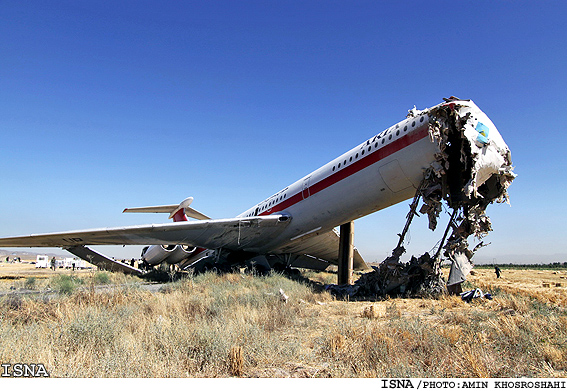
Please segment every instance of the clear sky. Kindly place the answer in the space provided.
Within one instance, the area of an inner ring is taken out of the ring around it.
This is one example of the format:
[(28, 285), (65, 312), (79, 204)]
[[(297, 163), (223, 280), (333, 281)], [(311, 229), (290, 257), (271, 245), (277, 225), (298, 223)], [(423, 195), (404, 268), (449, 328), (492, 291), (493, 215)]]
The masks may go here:
[[(511, 206), (498, 204), (488, 207), (494, 230), (486, 240), (493, 243), (478, 253), (479, 258), (514, 261), (514, 254), (530, 255), (534, 261), (565, 253), (565, 212), (567, 79), (566, 1), (286, 1), (27, 1), (5, 0), (0, 3), (0, 236), (164, 222), (166, 215), (122, 215), (123, 207), (172, 204), (193, 195), (193, 207), (215, 218), (232, 217), (402, 119), (414, 105), (421, 109), (435, 105), (451, 95), (474, 101), (493, 121), (511, 149), (518, 176), (510, 188)], [(404, 224), (409, 201), (355, 222), (355, 243), (367, 261), (381, 260), (391, 251)], [(424, 216), (412, 225), (410, 251), (416, 254), (431, 249), (443, 232), (428, 233)], [(111, 256), (138, 257), (139, 247), (114, 247), (105, 252)]]

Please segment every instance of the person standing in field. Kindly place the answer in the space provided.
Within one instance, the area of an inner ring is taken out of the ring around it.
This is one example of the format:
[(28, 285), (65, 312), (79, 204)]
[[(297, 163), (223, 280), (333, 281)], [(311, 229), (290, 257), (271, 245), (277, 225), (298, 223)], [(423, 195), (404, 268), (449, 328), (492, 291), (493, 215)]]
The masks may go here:
[(500, 279), (501, 273), (501, 269), (497, 266), (495, 266), (495, 273), (498, 279), (499, 277)]

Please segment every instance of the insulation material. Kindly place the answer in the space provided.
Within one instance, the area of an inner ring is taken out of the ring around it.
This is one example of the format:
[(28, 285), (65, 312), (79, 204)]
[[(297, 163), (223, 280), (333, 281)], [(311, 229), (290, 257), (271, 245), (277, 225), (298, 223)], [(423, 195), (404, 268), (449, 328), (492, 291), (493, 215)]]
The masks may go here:
[(450, 271), (447, 283), (448, 286), (460, 283), (466, 281), (466, 277), (470, 272), (473, 268), (473, 265), (469, 259), (464, 253), (465, 252), (452, 252), (451, 257), (452, 265)]

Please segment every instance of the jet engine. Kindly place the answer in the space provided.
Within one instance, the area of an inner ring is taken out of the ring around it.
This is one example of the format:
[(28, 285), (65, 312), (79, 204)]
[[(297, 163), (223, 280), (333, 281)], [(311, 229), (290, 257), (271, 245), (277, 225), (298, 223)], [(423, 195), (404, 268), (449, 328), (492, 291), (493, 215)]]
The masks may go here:
[(172, 264), (176, 264), (188, 258), (194, 253), (196, 248), (184, 245), (177, 245), (171, 254), (165, 259), (167, 263)]
[(183, 245), (151, 245), (153, 246), (145, 247), (142, 251), (142, 260), (151, 265), (156, 265), (165, 261), (170, 264), (175, 264), (180, 262), (185, 259), (190, 257), (196, 248)]

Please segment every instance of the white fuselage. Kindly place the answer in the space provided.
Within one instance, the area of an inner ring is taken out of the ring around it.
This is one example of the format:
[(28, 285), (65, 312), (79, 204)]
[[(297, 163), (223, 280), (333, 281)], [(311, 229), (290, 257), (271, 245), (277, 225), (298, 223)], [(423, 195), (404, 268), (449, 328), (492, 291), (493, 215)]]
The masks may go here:
[[(324, 232), (341, 225), (408, 199), (413, 196), (423, 177), (424, 171), (436, 161), (435, 155), (440, 152), (439, 147), (429, 138), (429, 116), (426, 113), (404, 120), (380, 133), (239, 215), (241, 217), (279, 213), (286, 213), (292, 216), (292, 222), (277, 239), (253, 250), (260, 253), (277, 252), (278, 248), (288, 246), (294, 240), (318, 231)], [(471, 101), (460, 101), (462, 116), (464, 111), (471, 111), (472, 117), (492, 124), (486, 115)]]

